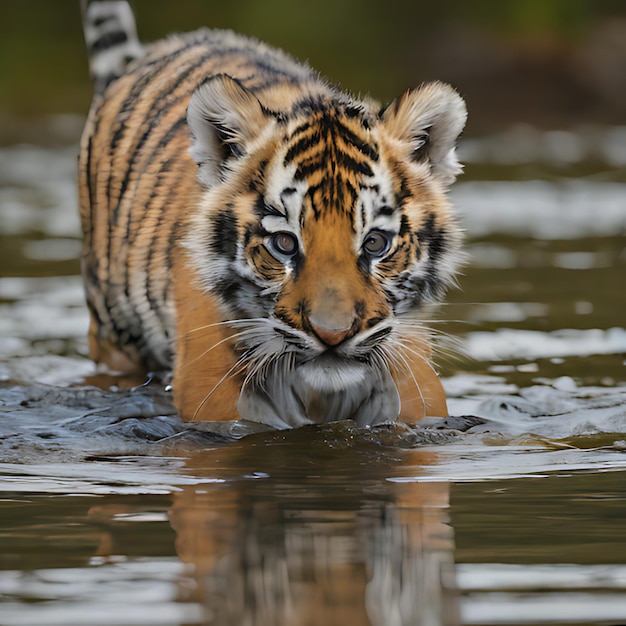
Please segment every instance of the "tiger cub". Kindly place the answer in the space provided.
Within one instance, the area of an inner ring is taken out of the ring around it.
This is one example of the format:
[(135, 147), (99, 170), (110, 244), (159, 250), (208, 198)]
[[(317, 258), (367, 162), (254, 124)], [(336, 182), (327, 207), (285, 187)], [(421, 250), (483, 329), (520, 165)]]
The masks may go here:
[(89, 339), (92, 360), (117, 372), (172, 370), (173, 398), (184, 420), (252, 420), (280, 428), (350, 419), (363, 426), (399, 419), (413, 421), (425, 415), (446, 415), (445, 395), (432, 364), (429, 332), (420, 319), (427, 307), (439, 300), (454, 279), (461, 237), (445, 192), (460, 170), (454, 146), (467, 118), (464, 102), (450, 86), (436, 82), (407, 91), (384, 108), (335, 89), (308, 66), (260, 42), (228, 31), (203, 29), (145, 45), (138, 43), (132, 11), (124, 0), (102, 2), (83, 3), (85, 34), (96, 92), (82, 138), (79, 162), (79, 194), (84, 241), (82, 265), (91, 320)]

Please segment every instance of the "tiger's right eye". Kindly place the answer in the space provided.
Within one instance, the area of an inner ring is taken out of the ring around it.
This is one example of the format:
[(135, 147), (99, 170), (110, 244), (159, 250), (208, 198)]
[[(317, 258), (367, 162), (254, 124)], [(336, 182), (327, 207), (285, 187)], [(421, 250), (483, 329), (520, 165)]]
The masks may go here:
[(280, 254), (289, 257), (294, 256), (298, 251), (298, 241), (294, 233), (286, 232), (278, 232), (273, 234), (270, 238), (270, 243), (273, 249), (277, 251)]

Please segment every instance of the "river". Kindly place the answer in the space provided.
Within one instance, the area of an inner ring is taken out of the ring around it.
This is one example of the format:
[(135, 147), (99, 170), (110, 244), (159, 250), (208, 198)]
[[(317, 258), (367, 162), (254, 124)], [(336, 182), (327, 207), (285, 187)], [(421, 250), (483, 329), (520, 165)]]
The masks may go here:
[(626, 624), (626, 356), (626, 128), (587, 128), (574, 132), (542, 133), (522, 126), (496, 136), (462, 141), (461, 151), (467, 170), (451, 193), (467, 236), (468, 265), (433, 323), (440, 345), (439, 361), (453, 418), (359, 430), (346, 422), (285, 432), (252, 431), (243, 424), (186, 426), (175, 416), (168, 393), (156, 382), (133, 390), (90, 386), (92, 366), (85, 357), (87, 321), (78, 264), (80, 248), (75, 186), (76, 141), (81, 118), (66, 117), (50, 122), (75, 139), (48, 138), (39, 145), (17, 143), (0, 149), (0, 621), (4, 626), (143, 625), (426, 625)]

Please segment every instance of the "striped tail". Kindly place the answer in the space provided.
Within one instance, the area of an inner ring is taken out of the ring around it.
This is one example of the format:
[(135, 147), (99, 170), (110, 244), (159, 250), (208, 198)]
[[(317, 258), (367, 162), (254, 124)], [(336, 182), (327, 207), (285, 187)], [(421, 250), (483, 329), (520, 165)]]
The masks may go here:
[(123, 74), (128, 64), (132, 61), (143, 56), (144, 50), (138, 39), (134, 16), (127, 0), (81, 0), (84, 33), (88, 54), (90, 72), (96, 94), (102, 94), (110, 83)]

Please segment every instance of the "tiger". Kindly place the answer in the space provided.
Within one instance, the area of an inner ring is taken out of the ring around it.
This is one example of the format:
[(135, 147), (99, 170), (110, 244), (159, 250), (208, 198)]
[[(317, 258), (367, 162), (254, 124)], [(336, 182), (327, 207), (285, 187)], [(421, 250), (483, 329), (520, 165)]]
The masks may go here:
[(363, 428), (394, 421), (413, 422), (425, 416), (447, 416), (445, 392), (433, 362), (433, 340), (425, 316), (455, 282), (462, 255), (462, 232), (447, 195), (449, 187), (461, 170), (455, 147), (467, 117), (465, 102), (453, 86), (433, 81), (408, 90), (384, 107), (369, 98), (357, 98), (333, 85), (308, 65), (256, 39), (230, 31), (204, 28), (145, 44), (138, 39), (134, 15), (126, 0), (82, 1), (83, 21), (94, 94), (80, 143), (78, 183), (83, 242), (81, 265), (89, 314), (89, 356), (99, 367), (119, 374), (169, 372), (174, 405), (184, 422), (243, 420), (282, 429), (349, 419)]

